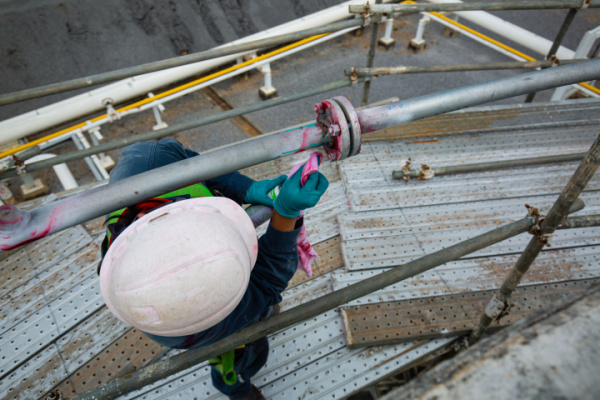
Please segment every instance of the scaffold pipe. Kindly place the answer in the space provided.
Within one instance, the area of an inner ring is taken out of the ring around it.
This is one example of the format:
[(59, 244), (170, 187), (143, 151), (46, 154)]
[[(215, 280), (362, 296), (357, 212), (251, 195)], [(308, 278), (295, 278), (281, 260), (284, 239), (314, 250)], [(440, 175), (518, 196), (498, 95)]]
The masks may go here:
[[(445, 72), (459, 72), (464, 71), (487, 70), (522, 69), (532, 69), (553, 67), (554, 60), (545, 60), (543, 61), (527, 61), (523, 62), (517, 61), (482, 63), (452, 64), (431, 65), (423, 66), (413, 66), (403, 65), (392, 67), (362, 68), (353, 68), (344, 70), (344, 74), (349, 77), (362, 77), (420, 73)], [(587, 59), (581, 59), (579, 60), (561, 60), (560, 63), (564, 65), (579, 62), (587, 61)]]
[(600, 135), (599, 135), (549, 211), (546, 217), (535, 223), (538, 227), (526, 248), (509, 274), (486, 308), (479, 321), (469, 337), (469, 344), (474, 344), (479, 340), (489, 325), (508, 309), (508, 300), (519, 283), (551, 236), (566, 217), (572, 205), (578, 200), (579, 196), (600, 166)]
[(579, 9), (583, 7), (596, 8), (600, 7), (600, 0), (590, 0), (586, 1), (578, 0), (543, 0), (525, 1), (519, 0), (517, 1), (475, 2), (471, 3), (439, 3), (429, 4), (425, 3), (417, 4), (411, 4), (359, 5), (349, 5), (349, 12), (360, 14), (367, 12), (374, 14), (408, 14), (420, 12), (443, 12), (466, 11), (487, 11), (510, 10), (529, 10), (552, 9)]
[[(324, 143), (325, 134), (338, 130), (344, 126), (354, 128), (351, 136), (363, 134), (427, 117), (471, 106), (576, 82), (595, 79), (600, 76), (600, 59), (572, 65), (558, 67), (451, 90), (414, 99), (354, 112), (348, 122), (337, 122), (337, 118), (324, 118), (336, 126), (325, 127), (319, 124), (273, 135), (259, 137), (204, 153), (199, 157), (192, 158), (125, 179), (121, 181), (46, 205), (31, 211), (31, 219), (25, 228), (17, 232), (0, 232), (0, 250), (4, 251), (141, 201), (191, 184), (268, 161)], [(351, 143), (339, 140), (343, 156), (356, 154), (361, 143)], [(317, 109), (325, 117), (329, 109), (333, 111), (339, 107), (333, 101), (321, 103)]]
[[(140, 141), (144, 141), (157, 140), (187, 130), (232, 118), (238, 116), (284, 104), (323, 93), (337, 90), (344, 87), (350, 86), (354, 83), (364, 81), (363, 77), (357, 81), (353, 81), (346, 79), (326, 84), (309, 90), (256, 103), (243, 107), (237, 108), (220, 113), (213, 114), (196, 120), (192, 120), (172, 125), (164, 129), (154, 130), (136, 135), (121, 138), (108, 142), (101, 143), (97, 145), (87, 148), (61, 155), (55, 158), (37, 162), (27, 165), (24, 171), (28, 173), (48, 168), (59, 163), (74, 161), (94, 155), (121, 148)], [(6, 179), (18, 176), (17, 170), (13, 166), (12, 169), (8, 169), (0, 172), (0, 180)]]
[(445, 91), (408, 100), (396, 102), (388, 105), (371, 108), (357, 112), (363, 134), (398, 125), (412, 121), (465, 108), (542, 90), (600, 78), (600, 58), (588, 61), (543, 70), (524, 73), (519, 75)]
[[(126, 377), (117, 378), (78, 396), (73, 400), (111, 399), (121, 396), (194, 366), (213, 357), (223, 354), (230, 350), (316, 316), (366, 295), (434, 268), (527, 231), (535, 222), (533, 217), (526, 217), (490, 231), (402, 265), (394, 266), (389, 270), (303, 304), (247, 327), (212, 345), (186, 351), (159, 361), (133, 372)], [(574, 212), (584, 207), (583, 202), (579, 201), (569, 211)]]

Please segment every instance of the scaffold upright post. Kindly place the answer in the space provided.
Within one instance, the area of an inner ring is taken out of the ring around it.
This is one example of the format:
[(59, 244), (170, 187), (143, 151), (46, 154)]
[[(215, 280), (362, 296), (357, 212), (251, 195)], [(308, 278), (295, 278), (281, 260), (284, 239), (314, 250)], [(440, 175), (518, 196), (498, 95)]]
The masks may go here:
[(568, 210), (577, 199), (600, 165), (600, 135), (599, 135), (547, 215), (540, 223), (539, 230), (535, 231), (525, 250), (521, 255), (513, 269), (491, 301), (482, 315), (478, 324), (472, 332), (469, 338), (469, 343), (474, 344), (480, 339), (486, 328), (506, 310), (509, 298), (539, 253), (546, 244), (548, 239), (567, 216)]

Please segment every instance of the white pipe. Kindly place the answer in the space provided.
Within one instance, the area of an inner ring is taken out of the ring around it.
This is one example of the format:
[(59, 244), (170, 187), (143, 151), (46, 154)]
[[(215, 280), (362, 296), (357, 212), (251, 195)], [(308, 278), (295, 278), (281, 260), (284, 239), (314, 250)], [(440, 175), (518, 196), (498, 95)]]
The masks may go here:
[[(84, 160), (85, 161), (92, 172), (94, 176), (97, 181), (102, 181), (103, 179), (102, 174), (101, 176), (100, 172), (90, 157), (85, 157)], [(83, 150), (84, 148), (83, 144), (81, 143), (79, 135), (78, 135), (77, 132), (70, 134), (70, 136), (76, 146), (78, 150)], [(79, 133), (81, 133), (80, 130)]]
[[(109, 179), (109, 175), (105, 168), (102, 165), (97, 155), (96, 156), (95, 154), (90, 156), (91, 159), (96, 167), (102, 178), (103, 179)], [(75, 134), (79, 140), (82, 145), (84, 149), (89, 149), (91, 146), (81, 131), (80, 130), (75, 133)]]
[(580, 42), (575, 52), (574, 57), (576, 59), (580, 59), (587, 58), (588, 54), (596, 39), (600, 38), (600, 26), (586, 32)]
[[(246, 66), (218, 77), (191, 87), (173, 94), (146, 104), (140, 107), (135, 108), (119, 113), (119, 118), (157, 107), (161, 108), (163, 103), (167, 102), (233, 77), (261, 66), (280, 59), (306, 49), (350, 32), (359, 28), (359, 26), (342, 30), (323, 37), (278, 54), (274, 56), (266, 58), (260, 61)], [(92, 123), (88, 122), (86, 126), (78, 129), (79, 132), (87, 130), (91, 131), (110, 121), (109, 118), (106, 117)], [(66, 134), (39, 144), (42, 149), (63, 141), (75, 134), (71, 132)], [(87, 156), (86, 161), (92, 170), (95, 171)], [(80, 142), (77, 149), (81, 150), (83, 147)], [(98, 174), (96, 179), (101, 180)]]
[(508, 51), (505, 49), (475, 35), (432, 14), (427, 14), (427, 17), (423, 18), (428, 18), (459, 32), (465, 36), (474, 40), (507, 56), (519, 61), (527, 61), (526, 59)]
[(383, 39), (390, 40), (393, 38), (391, 36), (392, 32), (394, 19), (392, 18), (387, 18), (385, 22), (385, 31)]
[[(65, 163), (61, 163), (53, 166), (54, 171), (56, 174), (64, 190), (68, 190), (73, 189), (79, 187), (74, 177), (68, 167)], [(43, 153), (35, 156), (25, 161), (25, 164), (28, 164), (56, 157), (56, 155), (51, 153)]]
[[(580, 59), (587, 58), (587, 56), (596, 39), (600, 38), (600, 26), (585, 33), (578, 46), (575, 52), (574, 59)], [(551, 98), (551, 101), (559, 101), (566, 98), (575, 92), (572, 86), (564, 86), (556, 88)], [(594, 97), (598, 97), (598, 95), (578, 85), (577, 90), (582, 90), (588, 95), (591, 93)]]
[(270, 63), (267, 63), (262, 66), (262, 72), (264, 76), (264, 85), (267, 89), (271, 89), (272, 87), (272, 77), (271, 72)]
[(423, 42), (423, 38), (425, 26), (430, 20), (430, 18), (428, 14), (424, 14), (422, 18), (419, 20), (416, 34), (414, 39), (412, 40), (419, 44)]
[[(518, 26), (510, 23), (483, 11), (462, 11), (454, 13), (471, 22), (481, 26), (493, 32), (525, 47), (545, 57), (549, 51), (553, 42)], [(556, 55), (559, 59), (574, 59), (575, 52), (560, 45)], [(463, 1), (457, 0), (427, 0), (432, 3), (457, 3)]]
[[(103, 100), (109, 98), (116, 104), (142, 95), (153, 90), (215, 68), (219, 66), (235, 60), (244, 54), (240, 53), (156, 72), (125, 79), (71, 98), (4, 121), (0, 122), (0, 145), (44, 130), (79, 117), (104, 109)], [(221, 47), (311, 28), (331, 23), (351, 17), (348, 9), (349, 4), (366, 4), (366, 0), (352, 0), (327, 9), (232, 42)], [(384, 0), (385, 3), (392, 0)]]
[[(146, 104), (140, 107), (135, 108), (119, 113), (119, 118), (132, 114), (156, 107), (161, 107), (163, 103), (170, 101), (225, 80), (272, 62), (332, 39), (350, 32), (359, 28), (359, 26), (342, 30), (323, 37), (278, 54), (274, 56), (266, 58), (260, 61), (246, 66), (213, 79), (209, 80), (173, 94)], [(111, 120), (106, 117), (93, 123), (88, 122), (86, 126), (79, 128), (76, 132), (96, 129)], [(53, 139), (44, 142), (39, 145), (42, 149), (63, 141), (75, 134), (71, 132)], [(93, 171), (94, 169), (90, 164), (89, 157), (85, 158)], [(83, 147), (80, 142), (77, 149), (81, 150)], [(101, 180), (98, 174), (98, 180)]]

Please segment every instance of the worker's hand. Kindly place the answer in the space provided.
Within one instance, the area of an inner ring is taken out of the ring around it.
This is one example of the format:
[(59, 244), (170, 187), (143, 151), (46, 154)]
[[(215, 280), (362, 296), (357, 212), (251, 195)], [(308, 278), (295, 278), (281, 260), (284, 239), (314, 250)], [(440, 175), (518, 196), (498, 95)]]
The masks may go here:
[(273, 208), (273, 200), (267, 195), (270, 191), (281, 184), (286, 181), (287, 177), (286, 175), (281, 175), (280, 177), (270, 180), (256, 181), (250, 186), (245, 195), (244, 200), (245, 204), (259, 204), (267, 206)]
[(285, 181), (278, 196), (274, 202), (274, 207), (278, 214), (287, 218), (297, 218), (302, 210), (313, 207), (317, 204), (321, 197), (328, 187), (329, 183), (325, 176), (318, 171), (311, 174), (308, 178), (304, 186), (301, 186), (302, 167), (300, 170), (291, 177)]

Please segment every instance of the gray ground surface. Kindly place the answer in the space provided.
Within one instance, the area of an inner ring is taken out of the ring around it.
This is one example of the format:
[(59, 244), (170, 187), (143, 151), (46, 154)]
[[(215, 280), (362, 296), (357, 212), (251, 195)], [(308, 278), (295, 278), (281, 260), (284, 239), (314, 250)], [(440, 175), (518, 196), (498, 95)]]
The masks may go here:
[[(87, 0), (0, 0), (0, 68), (2, 75), (0, 82), (0, 93), (6, 93), (177, 56), (183, 51), (195, 52), (205, 50), (269, 28), (337, 4), (337, 0), (226, 0), (214, 1), (192, 0), (105, 0), (101, 1)], [(0, 109), (0, 119), (4, 119), (69, 96), (57, 95), (44, 100), (37, 100)]]

